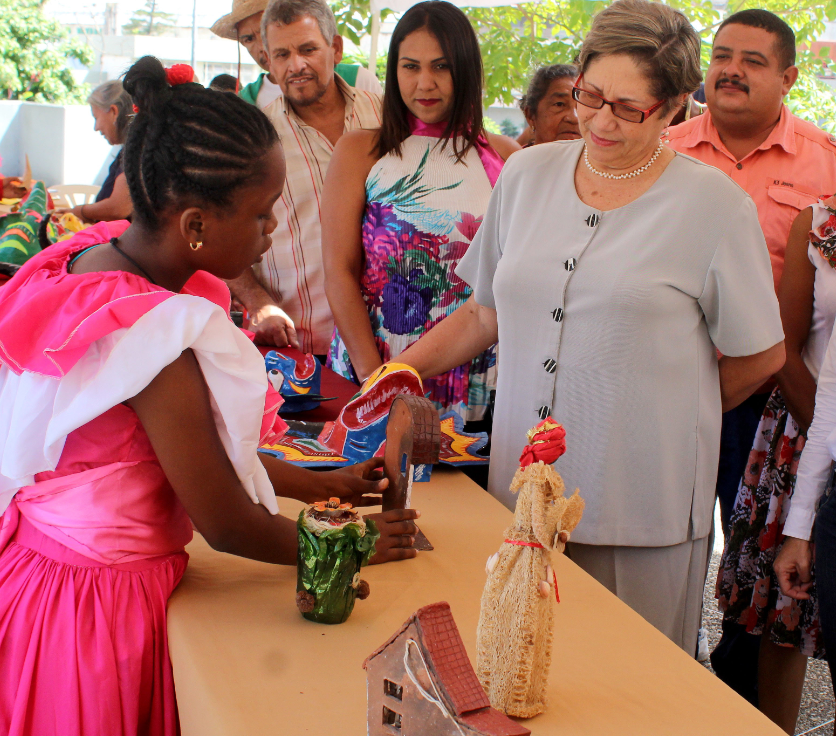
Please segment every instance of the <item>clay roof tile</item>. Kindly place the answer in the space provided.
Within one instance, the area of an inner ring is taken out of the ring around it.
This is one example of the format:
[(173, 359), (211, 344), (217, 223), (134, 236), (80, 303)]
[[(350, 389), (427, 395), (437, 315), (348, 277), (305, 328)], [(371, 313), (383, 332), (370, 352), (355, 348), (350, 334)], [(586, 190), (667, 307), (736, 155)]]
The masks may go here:
[(491, 706), (488, 698), (473, 669), (449, 607), (446, 601), (421, 608), (415, 614), (419, 624), (423, 641), (437, 675), (437, 683), (445, 692), (452, 708), (457, 715)]
[(489, 708), (459, 716), (461, 721), (481, 733), (497, 736), (529, 736), (530, 730), (493, 708)]

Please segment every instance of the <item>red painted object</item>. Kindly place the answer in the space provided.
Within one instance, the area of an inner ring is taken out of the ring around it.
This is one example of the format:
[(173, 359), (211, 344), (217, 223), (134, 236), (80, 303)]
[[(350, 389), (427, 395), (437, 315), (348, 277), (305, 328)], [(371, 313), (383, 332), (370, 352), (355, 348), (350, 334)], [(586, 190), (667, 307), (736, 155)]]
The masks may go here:
[[(323, 366), (321, 377), (321, 395), (329, 397), (333, 396), (337, 399), (322, 402), (317, 409), (305, 412), (300, 412), (292, 416), (294, 420), (313, 422), (320, 422), (335, 421), (343, 408), (359, 390), (359, 386), (346, 379)], [(281, 353), (298, 361), (303, 359), (304, 354), (299, 350), (289, 347), (282, 347)], [(257, 346), (263, 355), (277, 347)]]

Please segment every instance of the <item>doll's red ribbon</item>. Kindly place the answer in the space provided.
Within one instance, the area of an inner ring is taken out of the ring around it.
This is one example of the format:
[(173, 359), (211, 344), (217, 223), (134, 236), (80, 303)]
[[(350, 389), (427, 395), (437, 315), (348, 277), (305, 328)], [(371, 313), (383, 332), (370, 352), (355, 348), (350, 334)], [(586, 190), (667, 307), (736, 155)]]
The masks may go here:
[[(512, 545), (532, 547), (533, 548), (544, 549), (543, 545), (539, 543), (525, 542), (526, 541), (504, 539), (504, 542)], [(560, 603), (556, 575), (556, 574), (552, 568), (556, 599), (557, 603)]]

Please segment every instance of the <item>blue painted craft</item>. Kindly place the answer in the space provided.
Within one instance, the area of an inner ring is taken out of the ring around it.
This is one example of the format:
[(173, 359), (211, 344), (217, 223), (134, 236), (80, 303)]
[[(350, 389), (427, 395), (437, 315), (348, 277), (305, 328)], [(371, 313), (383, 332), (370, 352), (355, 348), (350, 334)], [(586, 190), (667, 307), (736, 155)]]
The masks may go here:
[[(383, 454), (389, 409), (397, 394), (424, 395), (422, 384), (416, 372), (409, 366), (389, 363), (380, 368), (366, 381), (358, 394), (344, 407), (336, 421), (322, 424), (290, 421), (288, 430), (277, 443), (263, 446), (260, 451), (303, 467), (333, 468), (361, 462)], [(486, 433), (468, 433), (463, 430), (464, 420), (452, 411), (441, 417), (441, 449), (439, 463), (455, 466), (488, 464), (489, 458), (482, 453), (488, 441)], [(432, 466), (416, 466), (414, 483), (429, 480)]]
[(280, 409), (280, 414), (295, 413), (316, 409), (324, 398), (321, 394), (321, 365), (314, 355), (306, 354), (299, 361), (276, 351), (269, 351), (265, 356), (265, 364), (270, 382), (286, 401)]

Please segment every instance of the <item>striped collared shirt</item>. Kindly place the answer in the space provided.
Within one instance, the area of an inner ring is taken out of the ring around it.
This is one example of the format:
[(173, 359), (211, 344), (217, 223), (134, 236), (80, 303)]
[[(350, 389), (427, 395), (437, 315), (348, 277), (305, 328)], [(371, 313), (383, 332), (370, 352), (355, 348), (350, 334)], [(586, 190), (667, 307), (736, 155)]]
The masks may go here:
[[(323, 261), (321, 247), (321, 197), (325, 177), (334, 147), (325, 135), (302, 121), (285, 98), (281, 97), (263, 110), (275, 126), (282, 143), (286, 164), (286, 181), (283, 193), (273, 208), (279, 225), (272, 234), (272, 248), (254, 268), (256, 277), (293, 321), (303, 350), (308, 353), (323, 354), (328, 352), (334, 326), (333, 317), (325, 293)], [(344, 132), (359, 129), (375, 129), (381, 126), (381, 96), (351, 87), (335, 74), (334, 81), (346, 99)]]

